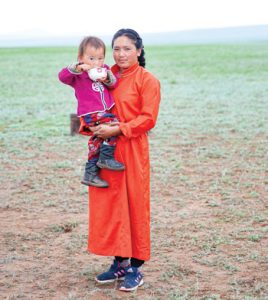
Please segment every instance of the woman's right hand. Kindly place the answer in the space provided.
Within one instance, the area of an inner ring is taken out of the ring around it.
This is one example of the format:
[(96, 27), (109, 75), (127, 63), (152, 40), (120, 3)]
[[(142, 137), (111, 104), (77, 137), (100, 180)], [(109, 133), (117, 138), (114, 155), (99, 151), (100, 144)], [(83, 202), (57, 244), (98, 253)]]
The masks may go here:
[(111, 122), (111, 125), (105, 124), (97, 125), (99, 126), (90, 127), (90, 129), (94, 134), (95, 135), (100, 138), (105, 139), (109, 138), (113, 136), (117, 136), (121, 134), (121, 132), (120, 128), (118, 124), (112, 124)]

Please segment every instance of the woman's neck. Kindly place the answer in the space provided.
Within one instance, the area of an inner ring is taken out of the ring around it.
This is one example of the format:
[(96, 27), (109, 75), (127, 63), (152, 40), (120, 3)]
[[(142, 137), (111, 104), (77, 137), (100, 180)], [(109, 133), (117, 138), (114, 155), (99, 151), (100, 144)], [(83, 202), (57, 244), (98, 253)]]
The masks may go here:
[(119, 68), (119, 69), (118, 73), (120, 77), (122, 74), (122, 76), (126, 75), (130, 73), (132, 73), (132, 71), (136, 69), (139, 65), (140, 64), (136, 63), (132, 65), (127, 68)]

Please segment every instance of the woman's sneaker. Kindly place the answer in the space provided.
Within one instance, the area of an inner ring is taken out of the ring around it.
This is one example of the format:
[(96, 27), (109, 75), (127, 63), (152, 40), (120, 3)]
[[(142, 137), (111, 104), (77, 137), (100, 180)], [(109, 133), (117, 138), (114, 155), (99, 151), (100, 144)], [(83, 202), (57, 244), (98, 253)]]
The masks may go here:
[(131, 266), (126, 269), (126, 273), (124, 281), (121, 285), (119, 289), (119, 290), (124, 291), (135, 291), (139, 286), (143, 285), (144, 281), (143, 280), (143, 275), (139, 270), (139, 268), (133, 267)]
[(114, 260), (114, 261), (109, 270), (97, 276), (95, 279), (98, 283), (108, 283), (113, 282), (117, 280), (124, 280), (126, 272), (126, 268), (122, 267), (118, 261)]

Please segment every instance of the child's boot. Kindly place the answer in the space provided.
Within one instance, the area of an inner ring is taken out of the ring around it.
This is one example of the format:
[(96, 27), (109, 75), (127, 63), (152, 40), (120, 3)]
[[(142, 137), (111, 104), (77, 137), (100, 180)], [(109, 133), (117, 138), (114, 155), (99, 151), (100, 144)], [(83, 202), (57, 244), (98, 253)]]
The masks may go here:
[(100, 168), (108, 169), (118, 171), (124, 170), (125, 168), (125, 166), (121, 163), (120, 162), (115, 160), (114, 157), (115, 146), (113, 146), (109, 145), (104, 142), (101, 146), (100, 148), (100, 152), (99, 159), (97, 163), (97, 166)]
[(99, 177), (98, 175), (99, 169), (96, 165), (89, 162), (87, 162), (85, 168), (84, 176), (82, 181), (80, 182), (85, 185), (98, 187), (105, 188), (109, 186), (107, 182)]

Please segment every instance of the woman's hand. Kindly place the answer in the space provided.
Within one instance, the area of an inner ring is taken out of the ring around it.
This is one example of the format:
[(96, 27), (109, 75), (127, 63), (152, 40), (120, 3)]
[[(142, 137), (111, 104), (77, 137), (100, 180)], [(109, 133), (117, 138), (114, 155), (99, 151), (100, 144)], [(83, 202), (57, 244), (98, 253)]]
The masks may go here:
[(109, 138), (113, 136), (117, 136), (121, 134), (121, 129), (120, 131), (119, 124), (117, 123), (113, 123), (109, 124), (102, 124), (97, 126), (91, 127), (90, 128), (90, 129), (94, 134), (95, 135), (103, 139), (105, 139)]

